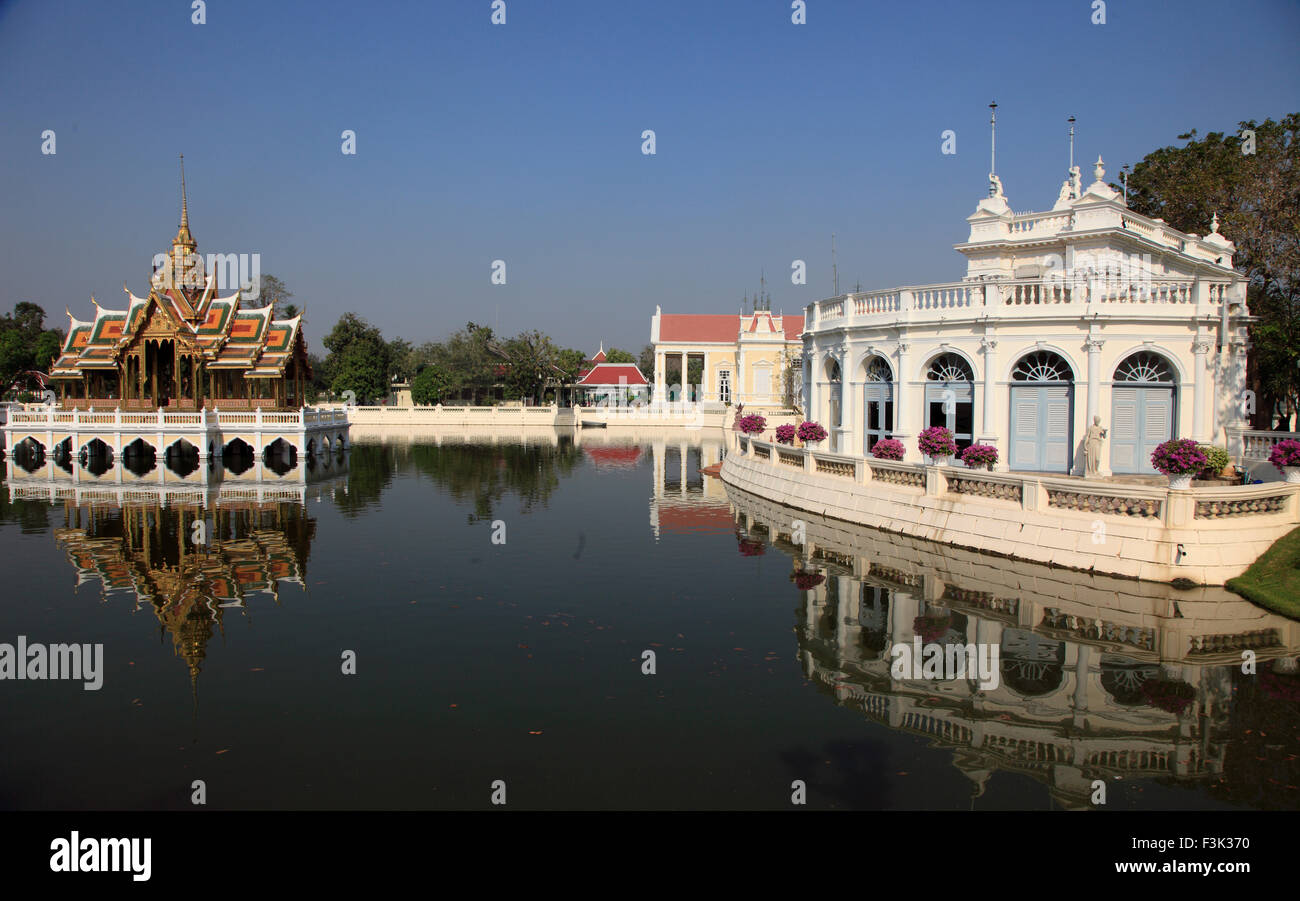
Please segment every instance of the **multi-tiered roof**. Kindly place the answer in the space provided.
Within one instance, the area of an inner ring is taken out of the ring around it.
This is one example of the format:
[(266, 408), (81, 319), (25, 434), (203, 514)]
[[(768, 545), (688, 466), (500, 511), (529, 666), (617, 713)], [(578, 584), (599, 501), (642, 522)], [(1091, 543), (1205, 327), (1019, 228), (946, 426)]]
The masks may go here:
[(216, 266), (205, 273), (190, 229), (182, 171), (182, 220), (166, 263), (154, 271), (148, 297), (136, 296), (124, 285), (128, 306), (124, 309), (107, 309), (94, 302), (95, 318), (81, 321), (70, 313), (67, 337), (49, 372), (54, 379), (79, 379), (92, 372), (119, 369), (124, 352), (145, 332), (176, 339), (183, 353), (191, 355), (207, 370), (239, 370), (246, 379), (283, 378), (301, 338), (302, 316), (275, 320), (272, 304), (257, 308), (243, 308), (241, 291), (219, 298)]

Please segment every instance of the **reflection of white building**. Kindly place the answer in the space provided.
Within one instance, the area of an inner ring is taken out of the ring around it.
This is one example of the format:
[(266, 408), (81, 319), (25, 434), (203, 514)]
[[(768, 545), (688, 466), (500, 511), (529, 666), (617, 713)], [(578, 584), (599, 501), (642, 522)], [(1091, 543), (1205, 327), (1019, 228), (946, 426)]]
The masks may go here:
[(1150, 455), (1156, 444), (1174, 436), (1227, 445), (1225, 427), (1238, 425), (1245, 380), (1245, 278), (1232, 268), (1234, 246), (1210, 222), (1208, 235), (1186, 234), (1131, 211), (1106, 183), (1100, 158), (1094, 182), (1084, 191), (1077, 175), (1063, 185), (1055, 207), (1044, 213), (1013, 213), (997, 180), (970, 218), (970, 238), (955, 248), (969, 259), (966, 277), (959, 282), (838, 296), (809, 305), (803, 334), (805, 404), (811, 418), (828, 426), (833, 451), (863, 455), (884, 436), (902, 440), (911, 460), (920, 460), (915, 437), (925, 427), (943, 425), (954, 431), (960, 448), (975, 442), (997, 445), (1003, 467), (1014, 470), (1083, 473), (1083, 439), (1094, 415), (1109, 429), (1102, 473), (1151, 472)]
[[(953, 750), (953, 762), (974, 782), (973, 795), (980, 795), (994, 770), (1018, 771), (1044, 782), (1063, 806), (1086, 807), (1096, 778), (1170, 777), (1190, 781), (1219, 777), (1232, 739), (1233, 669), (1239, 673), (1245, 649), (1257, 653), (1261, 672), (1292, 672), (1300, 644), (1300, 624), (1267, 611), (1221, 588), (1186, 590), (1020, 561), (1008, 568), (1004, 560), (803, 513), (733, 489), (727, 492), (736, 517), (753, 540), (763, 540), (793, 556), (796, 569), (816, 583), (804, 588), (796, 632), (803, 671), (843, 704), (892, 729), (923, 735)], [(975, 679), (897, 679), (891, 669), (891, 647), (911, 644), (923, 620), (938, 625), (930, 639), (939, 643), (995, 645), (1000, 649), (999, 685), (988, 690)], [(1182, 687), (1187, 699), (1172, 705), (1160, 687)], [(794, 519), (803, 524), (803, 542), (792, 543)]]

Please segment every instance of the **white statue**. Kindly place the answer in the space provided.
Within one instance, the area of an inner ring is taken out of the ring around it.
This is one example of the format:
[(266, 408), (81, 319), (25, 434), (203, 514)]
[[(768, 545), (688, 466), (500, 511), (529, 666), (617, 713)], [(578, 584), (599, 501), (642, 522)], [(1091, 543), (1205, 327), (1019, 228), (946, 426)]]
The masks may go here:
[(1072, 199), (1078, 200), (1082, 195), (1081, 170), (1079, 166), (1076, 165), (1069, 168), (1072, 190)]
[(989, 197), (1004, 197), (1002, 182), (996, 174), (990, 172), (989, 177), (990, 186), (989, 191)]
[(1100, 471), (1103, 439), (1107, 436), (1107, 430), (1101, 426), (1101, 418), (1098, 414), (1093, 419), (1093, 423), (1088, 429), (1084, 444), (1085, 466), (1085, 475), (1091, 477), (1099, 475)]

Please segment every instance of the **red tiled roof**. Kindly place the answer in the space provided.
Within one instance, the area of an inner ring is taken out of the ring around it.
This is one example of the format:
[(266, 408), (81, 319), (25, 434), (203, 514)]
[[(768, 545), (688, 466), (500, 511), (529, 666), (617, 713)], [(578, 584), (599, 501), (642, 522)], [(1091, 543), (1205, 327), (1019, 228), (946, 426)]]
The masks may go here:
[(577, 384), (585, 386), (616, 386), (623, 384), (630, 386), (648, 385), (647, 381), (635, 364), (625, 363), (598, 363), (595, 367), (582, 376)]
[[(659, 340), (663, 342), (733, 343), (738, 339), (742, 323), (740, 314), (661, 314)], [(782, 318), (786, 340), (797, 340), (803, 329), (803, 316), (785, 314)]]
[(659, 525), (663, 531), (675, 533), (708, 532), (731, 532), (736, 526), (728, 506), (678, 505), (662, 502), (658, 509)]
[(599, 467), (626, 467), (635, 466), (639, 460), (642, 452), (640, 446), (583, 446), (584, 453)]

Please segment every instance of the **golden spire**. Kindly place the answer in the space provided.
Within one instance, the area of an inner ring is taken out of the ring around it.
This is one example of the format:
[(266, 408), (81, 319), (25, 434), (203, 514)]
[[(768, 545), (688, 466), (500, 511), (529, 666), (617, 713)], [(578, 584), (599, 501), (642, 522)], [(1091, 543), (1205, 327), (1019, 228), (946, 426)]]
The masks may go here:
[(180, 167), (182, 183), (182, 210), (181, 227), (188, 227), (187, 198), (186, 186), (183, 162), (183, 153), (179, 155), (180, 161)]
[(180, 161), (182, 188), (182, 211), (181, 222), (176, 237), (173, 242), (173, 246), (182, 245), (192, 250), (196, 245), (189, 228), (188, 218), (186, 185), (183, 162), (183, 154), (180, 154)]

